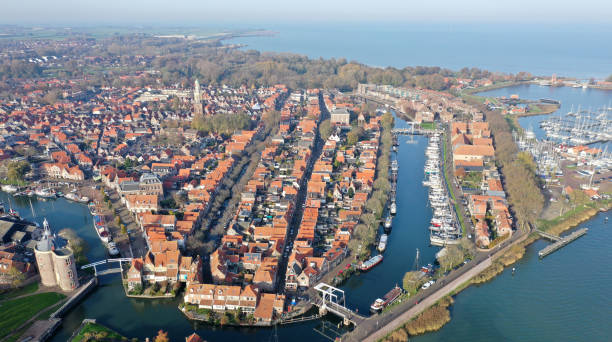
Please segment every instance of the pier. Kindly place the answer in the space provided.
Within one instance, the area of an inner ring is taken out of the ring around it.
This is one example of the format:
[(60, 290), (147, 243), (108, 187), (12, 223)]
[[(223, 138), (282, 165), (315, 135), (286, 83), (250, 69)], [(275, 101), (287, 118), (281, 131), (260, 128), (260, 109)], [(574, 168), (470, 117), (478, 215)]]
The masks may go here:
[[(542, 232), (538, 230), (540, 234), (545, 237), (551, 236), (556, 238), (557, 240), (553, 243), (547, 246), (543, 249), (538, 252), (538, 257), (542, 258), (550, 254), (573, 241), (582, 236), (586, 234), (589, 228), (581, 228), (564, 237), (556, 237), (553, 235), (548, 234)], [(543, 235), (542, 234), (547, 234)]]

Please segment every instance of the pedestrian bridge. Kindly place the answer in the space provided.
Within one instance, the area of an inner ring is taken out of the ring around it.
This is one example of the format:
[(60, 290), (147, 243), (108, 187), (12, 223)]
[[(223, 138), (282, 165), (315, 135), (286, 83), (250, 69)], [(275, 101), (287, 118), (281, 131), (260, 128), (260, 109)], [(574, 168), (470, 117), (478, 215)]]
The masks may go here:
[(334, 287), (325, 283), (319, 283), (314, 288), (321, 296), (321, 298), (313, 298), (312, 303), (318, 307), (321, 315), (325, 314), (326, 312), (330, 312), (344, 319), (345, 326), (350, 322), (357, 325), (366, 319), (345, 306), (345, 295), (343, 290)]
[[(95, 262), (82, 266), (81, 265), (81, 269), (94, 268), (95, 276), (100, 276), (115, 273), (122, 273), (122, 262), (131, 262), (133, 258), (113, 258), (111, 259), (106, 259)], [(116, 263), (116, 267), (112, 268), (107, 268), (102, 265), (113, 264), (111, 263)], [(100, 271), (99, 268), (103, 268)]]

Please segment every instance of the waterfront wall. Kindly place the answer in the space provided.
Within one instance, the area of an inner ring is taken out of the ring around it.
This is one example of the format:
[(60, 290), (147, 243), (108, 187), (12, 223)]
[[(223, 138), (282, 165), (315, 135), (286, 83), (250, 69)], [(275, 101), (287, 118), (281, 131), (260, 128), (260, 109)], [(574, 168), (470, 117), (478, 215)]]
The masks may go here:
[(90, 293), (92, 289), (96, 287), (98, 283), (98, 278), (94, 277), (87, 283), (77, 290), (77, 292), (72, 296), (57, 310), (49, 317), (54, 318), (60, 318), (71, 308), (75, 305), (81, 300), (88, 294)]

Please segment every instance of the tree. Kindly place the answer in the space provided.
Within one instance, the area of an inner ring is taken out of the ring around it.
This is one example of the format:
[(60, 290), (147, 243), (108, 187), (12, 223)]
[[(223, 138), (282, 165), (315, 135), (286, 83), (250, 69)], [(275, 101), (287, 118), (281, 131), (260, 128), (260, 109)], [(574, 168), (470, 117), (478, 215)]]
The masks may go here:
[(154, 342), (169, 342), (168, 333), (163, 331), (164, 330), (159, 330), (158, 333), (159, 334), (155, 337)]
[(347, 143), (350, 145), (354, 145), (359, 141), (365, 136), (365, 132), (363, 128), (361, 127), (353, 127), (349, 132), (347, 135)]
[(331, 123), (329, 119), (325, 119), (319, 126), (319, 131), (321, 138), (325, 141), (331, 136), (332, 132), (332, 128)]
[(57, 234), (61, 237), (68, 240), (68, 246), (72, 249), (75, 260), (77, 264), (82, 265), (87, 263), (87, 258), (85, 254), (88, 247), (86, 242), (75, 233), (72, 229), (68, 228), (64, 228)]
[(15, 182), (23, 182), (26, 173), (30, 171), (30, 164), (26, 161), (20, 161), (16, 162), (9, 162), (8, 167), (7, 177), (10, 181)]
[(127, 229), (125, 225), (126, 224), (122, 224), (120, 225), (121, 229), (121, 232), (123, 235), (127, 235)]
[(8, 274), (11, 279), (11, 285), (15, 288), (19, 287), (23, 282), (25, 279), (25, 275), (15, 267), (11, 267), (8, 272)]
[(404, 290), (410, 293), (416, 291), (422, 284), (424, 280), (423, 273), (419, 271), (408, 271), (410, 272), (406, 272), (403, 278), (403, 286)]
[(464, 254), (462, 250), (459, 246), (453, 245), (449, 245), (444, 248), (446, 252), (441, 255), (438, 259), (441, 269), (444, 272), (450, 270), (464, 261)]

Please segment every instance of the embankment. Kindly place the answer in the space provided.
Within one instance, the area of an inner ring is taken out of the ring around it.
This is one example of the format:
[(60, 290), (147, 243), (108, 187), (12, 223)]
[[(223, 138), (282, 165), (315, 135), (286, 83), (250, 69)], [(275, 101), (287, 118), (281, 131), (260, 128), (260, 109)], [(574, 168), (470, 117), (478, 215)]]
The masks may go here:
[(451, 320), (449, 308), (452, 305), (454, 301), (451, 296), (447, 296), (431, 307), (419, 314), (415, 319), (408, 322), (404, 325), (387, 336), (383, 341), (388, 342), (403, 341), (407, 341), (410, 336), (414, 336), (429, 332), (438, 330)]

